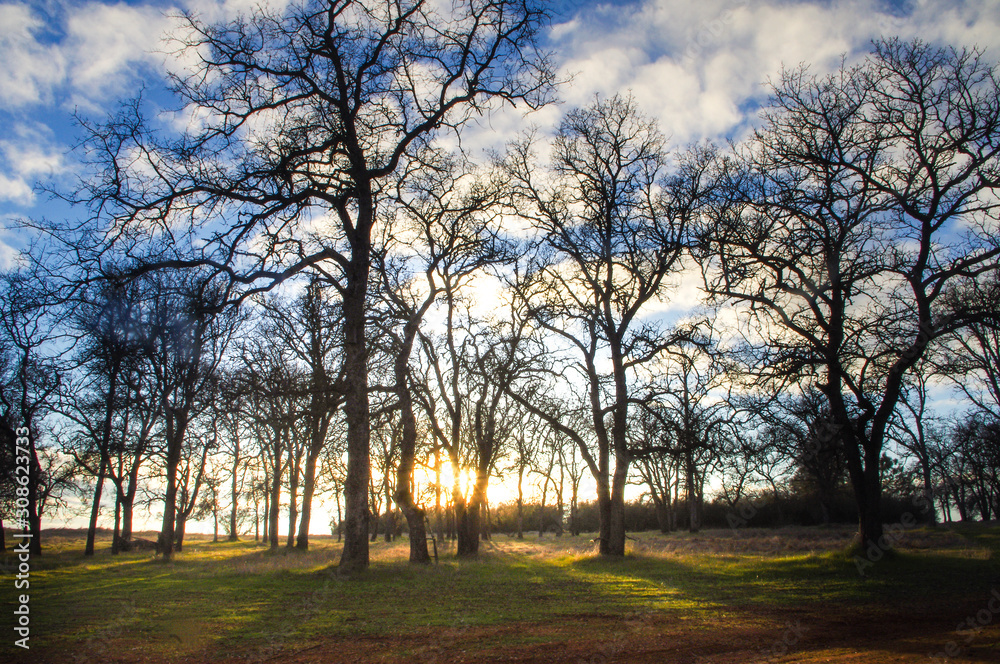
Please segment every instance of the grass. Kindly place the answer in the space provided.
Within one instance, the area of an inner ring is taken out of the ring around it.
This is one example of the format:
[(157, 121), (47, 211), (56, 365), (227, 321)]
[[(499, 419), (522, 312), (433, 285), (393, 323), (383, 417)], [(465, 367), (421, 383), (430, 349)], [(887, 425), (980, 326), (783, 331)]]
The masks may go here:
[[(329, 538), (317, 538), (310, 552), (264, 550), (252, 542), (216, 543), (196, 537), (168, 564), (145, 552), (111, 556), (104, 541), (97, 556), (84, 558), (81, 533), (65, 533), (47, 539), (45, 555), (31, 561), (31, 657), (6, 640), (0, 646), (0, 661), (66, 662), (341, 661), (577, 661), (596, 653), (606, 661), (693, 661), (701, 647), (714, 661), (754, 661), (769, 644), (778, 643), (791, 619), (812, 625), (812, 634), (787, 647), (787, 661), (853, 661), (837, 648), (867, 653), (868, 661), (923, 661), (950, 641), (961, 642), (963, 661), (999, 661), (1000, 617), (972, 636), (955, 632), (955, 624), (986, 606), (991, 588), (1000, 588), (1000, 527), (976, 525), (907, 531), (896, 552), (859, 572), (847, 529), (742, 530), (669, 535), (637, 534), (624, 560), (601, 560), (587, 536), (516, 540), (501, 535), (484, 544), (478, 560), (458, 560), (445, 549), (439, 565), (413, 566), (406, 563), (407, 541), (373, 543), (370, 570), (348, 578), (335, 574), (339, 546)], [(13, 578), (1, 582), (7, 607), (14, 604)], [(896, 635), (883, 660), (878, 645), (890, 634)]]

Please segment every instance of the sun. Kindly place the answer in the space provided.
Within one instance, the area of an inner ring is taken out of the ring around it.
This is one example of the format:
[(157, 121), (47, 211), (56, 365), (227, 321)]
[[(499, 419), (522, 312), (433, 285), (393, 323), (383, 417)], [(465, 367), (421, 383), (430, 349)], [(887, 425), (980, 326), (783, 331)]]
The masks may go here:
[[(501, 478), (491, 475), (487, 489), (487, 501), (491, 505), (516, 501), (516, 484), (509, 484), (505, 478)], [(426, 466), (417, 466), (414, 470), (414, 495), (419, 496), (431, 493), (435, 484), (435, 474), (433, 468)], [(442, 503), (449, 501), (454, 484), (455, 477), (452, 465), (448, 463), (443, 463), (441, 473)], [(476, 476), (475, 471), (471, 468), (461, 468), (459, 475), (459, 486), (463, 496), (467, 499), (471, 498)], [(526, 493), (529, 487), (525, 486)]]

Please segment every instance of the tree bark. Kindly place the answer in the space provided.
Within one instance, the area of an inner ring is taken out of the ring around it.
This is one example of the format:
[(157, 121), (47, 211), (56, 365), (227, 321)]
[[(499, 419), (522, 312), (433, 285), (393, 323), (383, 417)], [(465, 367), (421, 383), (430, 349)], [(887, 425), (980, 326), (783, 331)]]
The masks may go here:
[(167, 440), (168, 444), (165, 470), (167, 483), (164, 501), (164, 510), (160, 536), (162, 553), (165, 560), (169, 560), (174, 550), (175, 534), (175, 525), (177, 517), (176, 501), (177, 497), (177, 471), (180, 463), (182, 442), (187, 424), (186, 416), (182, 414), (168, 415), (168, 425)]
[(269, 546), (271, 550), (277, 550), (279, 545), (278, 529), (280, 505), (281, 475), (278, 468), (274, 468), (272, 474), (269, 499), (269, 507), (268, 522), (267, 526)]
[(175, 528), (175, 550), (179, 552), (183, 551), (183, 545), (186, 529), (187, 515), (182, 511), (178, 511), (177, 518), (177, 522)]
[(624, 493), (628, 474), (628, 462), (617, 461), (612, 483), (610, 506), (609, 555), (618, 556), (624, 556), (626, 538)]
[(467, 505), (465, 500), (456, 499), (457, 556), (468, 557), (477, 556), (479, 549), (481, 522), (481, 511), (485, 500), (488, 483), (488, 473), (480, 471), (477, 476), (471, 499)]
[(133, 523), (133, 512), (134, 494), (126, 496), (122, 496), (120, 500), (122, 516), (121, 533), (121, 539), (124, 541), (130, 541), (132, 537)]
[(370, 434), (366, 331), (366, 299), (370, 267), (370, 226), (373, 212), (370, 196), (359, 201), (359, 211), (356, 230), (350, 237), (352, 254), (342, 303), (344, 320), (345, 417), (347, 425), (347, 470), (344, 485), (345, 510), (344, 523), (344, 543), (338, 570), (348, 573), (365, 569), (369, 564), (369, 522)]
[(270, 504), (270, 484), (269, 479), (265, 474), (264, 487), (263, 485), (262, 490), (264, 501), (264, 512), (262, 524), (262, 528), (261, 543), (269, 541)]
[(234, 443), (234, 454), (232, 472), (230, 521), (228, 541), (234, 542), (239, 540), (238, 532), (238, 514), (239, 492), (238, 487), (239, 465), (241, 460), (240, 453), (240, 444), (238, 434)]
[(297, 505), (298, 497), (298, 469), (297, 465), (291, 457), (293, 453), (294, 443), (290, 442), (289, 449), (290, 456), (288, 469), (289, 471), (289, 497), (288, 530), (286, 548), (293, 548), (295, 544), (296, 526), (298, 515), (298, 509)]
[(121, 520), (121, 501), (116, 491), (113, 530), (112, 547), (111, 549), (112, 555), (116, 555), (120, 552), (121, 546), (120, 530)]
[(518, 471), (518, 478), (517, 489), (518, 493), (517, 502), (517, 539), (522, 540), (524, 536), (523, 535), (523, 475), (524, 467), (519, 464)]
[(415, 504), (412, 493), (413, 473), (415, 463), (417, 436), (417, 429), (412, 396), (409, 386), (407, 365), (417, 331), (416, 322), (411, 319), (404, 330), (403, 345), (395, 359), (394, 368), (396, 387), (396, 395), (399, 402), (401, 426), (400, 459), (397, 469), (395, 501), (402, 511), (407, 522), (410, 549), (409, 562), (414, 563), (426, 563), (430, 562), (425, 525), (425, 512)]
[(299, 523), (299, 530), (296, 545), (299, 550), (307, 550), (309, 546), (309, 530), (311, 519), (311, 507), (315, 491), (315, 477), (319, 452), (313, 453), (315, 447), (311, 446), (306, 461), (305, 473), (303, 487), (303, 494), (301, 504), (301, 513)]
[(88, 528), (84, 556), (94, 556), (96, 532), (100, 510), (100, 506), (107, 466), (107, 457), (103, 449), (101, 455), (100, 469), (96, 479), (96, 483)]

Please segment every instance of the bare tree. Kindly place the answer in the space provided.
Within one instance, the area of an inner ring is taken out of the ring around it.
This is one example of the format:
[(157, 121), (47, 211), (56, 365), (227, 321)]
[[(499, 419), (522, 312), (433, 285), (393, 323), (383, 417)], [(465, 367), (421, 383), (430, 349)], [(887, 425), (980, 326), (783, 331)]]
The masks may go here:
[[(81, 443), (67, 449), (79, 465), (96, 479), (84, 555), (94, 555), (95, 537), (105, 479), (114, 472), (112, 454), (122, 460), (123, 446), (114, 431), (122, 432), (128, 420), (126, 413), (131, 400), (128, 393), (130, 380), (142, 362), (142, 334), (139, 329), (141, 301), (140, 286), (136, 284), (101, 282), (84, 291), (73, 309), (72, 326), (78, 336), (77, 348), (78, 366), (60, 391), (58, 411), (77, 425), (78, 431), (70, 438)], [(120, 505), (116, 494), (116, 514)], [(111, 547), (117, 552), (118, 540)]]
[(950, 378), (976, 408), (1000, 419), (1000, 327), (978, 324), (967, 326), (962, 332), (949, 335), (945, 338), (945, 347), (932, 359), (936, 369), (945, 377)]
[[(676, 502), (672, 497), (678, 494), (681, 481), (680, 459), (667, 451), (669, 442), (662, 441), (668, 443), (655, 450), (638, 457), (637, 472), (648, 490), (656, 512), (657, 522), (662, 533), (668, 533), (676, 528)], [(662, 430), (658, 422), (644, 432), (647, 442), (655, 435), (655, 431)], [(654, 419), (648, 416), (645, 421)]]
[(234, 542), (239, 540), (240, 502), (247, 482), (249, 447), (243, 438), (250, 438), (250, 424), (244, 416), (242, 402), (245, 397), (240, 388), (239, 378), (231, 367), (224, 367), (220, 374), (219, 384), (220, 396), (217, 419), (221, 432), (219, 443), (222, 454), (228, 462), (230, 503), (229, 508), (228, 540)]
[[(669, 342), (668, 335), (642, 317), (664, 295), (667, 277), (677, 271), (684, 250), (687, 226), (702, 197), (701, 174), (708, 162), (697, 155), (681, 158), (678, 172), (670, 174), (662, 136), (655, 123), (643, 117), (630, 99), (616, 97), (567, 114), (555, 137), (550, 170), (539, 169), (529, 141), (513, 146), (503, 164), (513, 184), (517, 209), (540, 233), (535, 261), (517, 289), (539, 325), (573, 353), (573, 373), (583, 379), (590, 432), (573, 435), (597, 483), (601, 519), (600, 550), (603, 555), (625, 555), (624, 496), (632, 456), (628, 448), (627, 426), (630, 408), (636, 397), (638, 373)], [(566, 427), (551, 414), (533, 409), (566, 436)], [(532, 404), (521, 396), (522, 403), (531, 410)], [(611, 371), (603, 372), (605, 359)]]
[(976, 512), (982, 521), (987, 521), (1000, 515), (1000, 420), (985, 411), (973, 411), (955, 423), (951, 432), (953, 452), (949, 459), (951, 479), (951, 490), (963, 521), (971, 519)]
[(208, 463), (211, 454), (217, 447), (218, 439), (215, 421), (204, 422), (204, 429), (194, 426), (190, 427), (185, 439), (185, 448), (182, 454), (182, 459), (177, 470), (177, 493), (175, 514), (174, 547), (175, 551), (182, 551), (186, 530), (186, 524), (200, 509), (199, 497), (202, 487), (206, 485), (207, 472), (211, 472)]
[(343, 571), (367, 567), (369, 440), (366, 330), (372, 233), (385, 184), (407, 160), (408, 151), (445, 129), (458, 130), (468, 119), (509, 101), (535, 108), (549, 100), (555, 76), (546, 56), (536, 48), (536, 36), (547, 15), (541, 4), (526, 0), (461, 0), (457, 2), (346, 0), (307, 0), (279, 12), (263, 7), (228, 23), (209, 26), (191, 14), (175, 40), (178, 57), (197, 53), (191, 69), (173, 80), (173, 90), (185, 107), (200, 118), (182, 138), (156, 136), (143, 121), (140, 102), (125, 105), (116, 119), (92, 129), (87, 149), (97, 172), (70, 199), (90, 205), (94, 213), (84, 238), (77, 223), (48, 229), (71, 244), (84, 269), (94, 268), (111, 244), (127, 246), (139, 272), (168, 267), (201, 266), (230, 281), (230, 301), (273, 286), (310, 265), (329, 274), (342, 297), (346, 413), (348, 424), (349, 472), (346, 481), (345, 545), (341, 560)]
[[(395, 216), (393, 222), (386, 224), (377, 259), (378, 271), (383, 282), (382, 296), (389, 316), (384, 335), (391, 343), (386, 351), (392, 359), (391, 392), (400, 416), (400, 454), (394, 499), (406, 518), (411, 546), (410, 562), (429, 562), (424, 522), (425, 512), (415, 504), (411, 488), (416, 456), (417, 428), (414, 399), (415, 386), (411, 372), (411, 358), (424, 318), (443, 294), (448, 306), (449, 339), (453, 339), (454, 310), (457, 292), (486, 266), (503, 257), (493, 248), (491, 208), (496, 199), (496, 193), (475, 177), (468, 164), (453, 156), (428, 148), (420, 153), (397, 183), (387, 214)], [(460, 402), (450, 418), (453, 425), (461, 421)], [(446, 403), (456, 401), (453, 389), (451, 397)], [(450, 437), (443, 444), (450, 445), (454, 438)], [(457, 372), (457, 363), (453, 363), (452, 370)]]
[(300, 435), (294, 431), (300, 415), (304, 412), (305, 376), (301, 368), (296, 366), (292, 358), (292, 350), (264, 330), (259, 330), (257, 334), (241, 342), (239, 361), (244, 379), (242, 383), (244, 414), (256, 441), (264, 473), (265, 527), (265, 539), (272, 550), (279, 547), (278, 530), (282, 482), (295, 455), (288, 456), (293, 445), (293, 438)]
[(536, 463), (536, 457), (538, 450), (539, 428), (546, 425), (536, 419), (524, 421), (522, 427), (512, 442), (511, 448), (513, 466), (512, 470), (516, 470), (517, 478), (517, 495), (516, 502), (517, 516), (516, 535), (518, 539), (523, 539), (524, 527), (524, 481), (525, 475)]
[[(788, 465), (783, 475), (788, 483), (797, 482), (816, 498), (820, 508), (822, 523), (829, 523), (832, 502), (846, 481), (846, 460), (839, 428), (833, 420), (826, 398), (816, 390), (808, 390), (800, 394), (785, 394), (746, 404), (755, 411), (756, 419), (763, 424), (759, 442), (764, 448), (763, 452), (774, 450)], [(775, 478), (773, 473), (764, 475), (773, 485)]]
[(920, 42), (878, 41), (872, 54), (862, 63), (819, 79), (800, 69), (784, 72), (773, 88), (772, 106), (730, 172), (731, 196), (721, 203), (703, 239), (708, 252), (705, 287), (717, 300), (743, 303), (749, 315), (748, 331), (764, 340), (757, 362), (762, 380), (776, 389), (803, 376), (826, 396), (843, 445), (859, 514), (859, 537), (863, 547), (876, 546), (882, 533), (880, 464), (888, 427), (903, 391), (906, 375), (913, 371), (929, 347), (948, 334), (997, 315), (991, 294), (1000, 248), (991, 229), (1000, 210), (996, 177), (1000, 152), (1000, 87), (994, 69), (974, 51), (933, 48)]
[[(160, 536), (163, 555), (169, 560), (174, 548), (178, 522), (178, 472), (189, 445), (185, 445), (190, 425), (211, 404), (217, 377), (216, 371), (237, 328), (235, 312), (218, 313), (220, 291), (191, 275), (178, 273), (161, 273), (156, 275), (153, 301), (146, 324), (150, 327), (150, 367), (157, 377), (159, 408), (163, 422), (163, 452), (165, 481), (164, 512)], [(198, 451), (194, 450), (192, 456), (199, 457)]]
[[(260, 300), (264, 310), (263, 321), (269, 334), (277, 341), (287, 345), (295, 361), (301, 366), (308, 377), (305, 396), (308, 400), (301, 442), (304, 447), (304, 454), (292, 454), (289, 467), (290, 491), (293, 499), (289, 515), (297, 513), (295, 503), (300, 475), (302, 487), (301, 511), (295, 547), (304, 550), (308, 548), (313, 499), (316, 491), (317, 465), (322, 451), (327, 442), (331, 419), (343, 403), (344, 378), (342, 358), (342, 337), (339, 332), (342, 327), (341, 306), (324, 290), (322, 278), (313, 273), (300, 296), (288, 299), (271, 297)], [(288, 537), (295, 536), (292, 530)]]
[(653, 444), (639, 442), (632, 453), (638, 456), (647, 453), (660, 454), (657, 444), (667, 443), (666, 451), (677, 456), (685, 485), (689, 531), (694, 532), (700, 528), (700, 517), (706, 480), (725, 452), (726, 426), (734, 418), (726, 390), (729, 375), (718, 351), (714, 330), (704, 320), (689, 323), (687, 338), (676, 338), (669, 347), (663, 349), (652, 367), (656, 374), (651, 390), (641, 404), (644, 411), (659, 423), (661, 430)]
[[(479, 537), (485, 532), (481, 519), (488, 506), (487, 500), (489, 479), (496, 471), (496, 465), (518, 436), (519, 425), (524, 419), (523, 410), (509, 394), (523, 367), (521, 346), (526, 335), (527, 321), (522, 317), (513, 316), (506, 320), (495, 320), (482, 323), (469, 340), (468, 371), (469, 407), (467, 428), (472, 442), (468, 462), (475, 475), (471, 495), (465, 505), (456, 502), (460, 554), (477, 554)], [(511, 302), (511, 309), (516, 308), (516, 302)]]
[[(17, 486), (25, 489), (24, 495), (19, 491), (16, 503), (15, 518), (31, 535), (29, 549), (33, 555), (41, 555), (41, 518), (48, 487), (52, 487), (56, 478), (52, 477), (42, 463), (44, 444), (40, 439), (43, 433), (43, 420), (51, 406), (62, 375), (61, 369), (53, 359), (46, 354), (46, 345), (54, 339), (58, 316), (45, 308), (49, 300), (41, 282), (27, 272), (11, 272), (3, 275), (0, 286), (0, 348), (4, 353), (0, 377), (0, 423), (3, 427), (3, 442), (11, 446), (7, 457), (15, 466), (27, 467), (26, 484), (17, 479)], [(8, 470), (12, 482), (18, 474), (13, 465)]]
[(936, 522), (935, 476), (938, 475), (937, 460), (940, 456), (940, 449), (946, 437), (944, 423), (931, 411), (928, 396), (930, 383), (938, 374), (929, 362), (921, 361), (911, 374), (907, 376), (897, 410), (887, 428), (887, 437), (916, 458), (921, 476), (923, 496), (931, 511), (930, 518)]

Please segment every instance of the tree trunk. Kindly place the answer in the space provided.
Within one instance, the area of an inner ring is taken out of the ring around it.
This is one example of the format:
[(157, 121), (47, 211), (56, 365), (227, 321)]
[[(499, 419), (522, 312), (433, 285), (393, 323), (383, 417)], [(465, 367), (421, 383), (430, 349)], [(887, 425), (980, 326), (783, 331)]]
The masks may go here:
[(162, 553), (165, 560), (169, 560), (174, 550), (175, 534), (175, 524), (177, 517), (176, 501), (177, 497), (177, 470), (180, 464), (181, 446), (187, 424), (186, 418), (182, 414), (171, 417), (173, 423), (168, 429), (168, 446), (166, 458), (166, 479), (167, 483), (164, 501), (164, 510), (160, 536)]
[(240, 447), (238, 437), (234, 444), (234, 456), (232, 472), (231, 493), (231, 502), (229, 532), (228, 540), (234, 542), (239, 540), (238, 533), (238, 500), (239, 496), (238, 483), (240, 456)]
[(604, 556), (612, 555), (611, 544), (612, 502), (610, 489), (606, 478), (600, 478), (598, 481), (597, 494), (598, 492), (599, 533), (599, 553)]
[(685, 466), (686, 474), (686, 488), (688, 512), (689, 519), (688, 528), (689, 532), (694, 533), (698, 532), (700, 528), (698, 521), (696, 477), (692, 452), (688, 451), (686, 457), (686, 462)]
[(481, 512), (481, 539), (484, 541), (490, 541), (492, 534), (492, 519), (490, 507), (488, 499), (484, 500)]
[(340, 499), (341, 493), (339, 489), (335, 489), (334, 493), (336, 504), (337, 516), (336, 529), (337, 541), (339, 544), (342, 540), (342, 533), (343, 527), (341, 512), (341, 503)]
[(375, 490), (373, 480), (369, 481), (369, 503), (374, 510), (370, 524), (370, 542), (376, 542), (378, 535), (380, 523), (381, 523), (380, 512), (379, 498)]
[(305, 474), (303, 484), (303, 494), (301, 504), (301, 513), (299, 523), (299, 529), (296, 547), (301, 550), (307, 550), (309, 546), (309, 530), (311, 519), (311, 506), (315, 491), (315, 478), (318, 458), (323, 445), (311, 445), (306, 461)]
[(416, 419), (407, 377), (407, 368), (406, 364), (416, 331), (416, 325), (410, 322), (404, 332), (404, 347), (397, 356), (394, 368), (396, 384), (396, 393), (400, 403), (400, 423), (401, 427), (400, 450), (400, 459), (397, 467), (396, 488), (394, 499), (406, 518), (410, 548), (409, 562), (414, 563), (426, 563), (430, 562), (425, 525), (425, 512), (414, 503), (412, 490), (417, 438)]
[(277, 467), (272, 474), (270, 489), (268, 523), (267, 527), (269, 540), (269, 546), (271, 550), (276, 550), (279, 545), (278, 529), (280, 506), (281, 474)]
[(545, 511), (548, 483), (548, 479), (544, 478), (540, 502), (538, 535), (538, 539), (542, 539), (545, 529)]
[(121, 536), (122, 541), (130, 541), (132, 537), (133, 523), (133, 512), (134, 494), (121, 497), (121, 502), (122, 515)]
[(88, 529), (84, 555), (89, 556), (94, 556), (96, 532), (100, 510), (100, 506), (103, 490), (103, 486), (107, 470), (107, 457), (102, 450), (99, 471), (96, 483)]
[(407, 522), (410, 547), (409, 561), (413, 563), (430, 563), (430, 556), (428, 550), (424, 511), (412, 504), (400, 505)]
[(395, 528), (395, 516), (391, 505), (392, 497), (391, 486), (388, 480), (388, 469), (387, 467), (383, 483), (385, 503), (385, 511), (384, 538), (386, 543), (391, 543)]
[(609, 511), (610, 520), (608, 553), (604, 555), (625, 556), (625, 543), (626, 539), (624, 494), (628, 471), (628, 465), (619, 458), (616, 462), (616, 467), (612, 482)]
[(663, 500), (655, 496), (653, 498), (657, 522), (659, 529), (662, 534), (668, 534), (670, 531), (669, 514), (666, 505)]
[(481, 514), (488, 487), (489, 475), (488, 470), (478, 469), (476, 480), (473, 490), (471, 500), (467, 505), (462, 501), (462, 514), (456, 511), (457, 529), (458, 533), (457, 556), (474, 556), (478, 554), (479, 548), (481, 525)]
[(557, 537), (562, 536), (563, 532), (564, 496), (564, 472), (561, 454), (560, 456), (560, 480), (557, 488), (555, 489), (556, 493), (556, 504), (557, 510), (556, 533)]
[(112, 555), (116, 555), (120, 552), (121, 544), (120, 530), (121, 520), (121, 499), (119, 494), (116, 490), (112, 545)]
[(262, 543), (269, 541), (270, 504), (270, 492), (268, 478), (265, 476), (265, 485), (262, 491), (264, 499), (264, 511), (262, 539), (261, 538)]
[(370, 227), (373, 211), (370, 198), (360, 198), (356, 232), (350, 237), (352, 254), (346, 276), (347, 282), (342, 301), (344, 332), (343, 364), (345, 379), (345, 399), (344, 412), (347, 425), (347, 470), (344, 485), (345, 505), (343, 550), (339, 565), (340, 571), (351, 572), (366, 569), (369, 564), (369, 524), (370, 434), (366, 334), (366, 299), (370, 266)]
[(579, 484), (578, 479), (575, 475), (571, 482), (571, 495), (570, 518), (570, 531), (572, 536), (578, 536), (580, 533), (580, 529), (577, 518), (578, 506), (578, 488)]
[(444, 521), (441, 502), (441, 483), (442, 461), (440, 451), (440, 447), (436, 447), (434, 451), (435, 463), (434, 469), (435, 471), (435, 515), (437, 539), (438, 543), (443, 543), (444, 539)]
[(183, 545), (186, 529), (187, 514), (183, 511), (178, 511), (177, 516), (177, 522), (175, 530), (175, 535), (176, 543), (175, 550), (179, 552), (183, 551)]
[(289, 498), (288, 531), (286, 544), (286, 548), (293, 548), (295, 544), (296, 525), (298, 516), (297, 500), (298, 486), (298, 481), (296, 469), (294, 464), (290, 462), (289, 467), (290, 475)]
[(879, 460), (873, 460), (870, 453), (866, 454), (865, 467), (858, 478), (852, 473), (852, 485), (859, 513), (858, 546), (866, 550), (870, 547), (880, 548), (879, 541), (883, 535), (883, 527), (881, 509), (881, 484), (879, 472)]
[(524, 469), (523, 466), (519, 466), (517, 489), (518, 493), (517, 504), (517, 539), (523, 540), (523, 473)]

